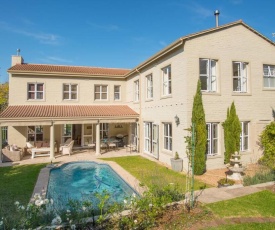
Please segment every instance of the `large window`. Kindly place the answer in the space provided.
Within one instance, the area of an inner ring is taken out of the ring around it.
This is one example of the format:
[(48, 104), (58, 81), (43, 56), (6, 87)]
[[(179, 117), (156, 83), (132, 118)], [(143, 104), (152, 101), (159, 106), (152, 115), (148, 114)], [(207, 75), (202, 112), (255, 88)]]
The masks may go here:
[(27, 135), (27, 140), (30, 141), (43, 141), (43, 127), (41, 126), (28, 126), (27, 131), (28, 129), (27, 133), (28, 137)]
[(8, 143), (8, 127), (6, 126), (2, 127), (0, 127), (0, 132), (3, 132), (1, 133), (2, 139), (2, 144), (4, 144)]
[(216, 60), (208, 59), (200, 59), (200, 71), (201, 89), (203, 91), (212, 92), (216, 92), (217, 88), (217, 66), (217, 62)]
[(144, 151), (150, 153), (152, 152), (152, 122), (144, 122)]
[(233, 62), (233, 91), (236, 92), (243, 92), (241, 93), (247, 92), (248, 76), (248, 63), (242, 62)]
[(108, 138), (109, 126), (109, 124), (107, 123), (100, 123), (100, 139), (104, 139)]
[(163, 123), (164, 131), (164, 149), (167, 150), (172, 151), (172, 124), (170, 123)]
[(108, 98), (108, 86), (106, 85), (95, 85), (95, 100), (107, 100)]
[(218, 123), (208, 123), (206, 124), (207, 132), (207, 154), (208, 156), (212, 156), (218, 154)]
[(267, 88), (275, 88), (275, 65), (263, 65), (263, 71), (264, 83), (264, 87)]
[(28, 100), (43, 100), (44, 98), (44, 83), (28, 83)]
[(171, 76), (171, 66), (168, 66), (162, 69), (162, 90), (163, 90), (162, 92), (163, 96), (171, 95), (172, 91), (172, 87), (171, 83), (172, 85)]
[(115, 85), (114, 88), (114, 100), (121, 100), (121, 94), (120, 96), (121, 92), (121, 86), (119, 85)]
[(135, 80), (137, 81), (134, 81), (134, 100), (135, 102), (139, 101), (139, 80)]
[(242, 132), (241, 130), (240, 141), (240, 151), (247, 151), (249, 147), (249, 122), (241, 122)]
[(62, 143), (65, 143), (68, 139), (72, 138), (72, 133), (73, 125), (71, 124), (64, 124), (62, 127), (62, 132), (61, 130), (62, 136)]
[(68, 83), (70, 84), (63, 84), (63, 100), (77, 100), (78, 89), (78, 85), (76, 84), (72, 84)]
[(152, 99), (153, 97), (153, 75), (151, 74), (147, 76), (146, 77), (146, 99)]

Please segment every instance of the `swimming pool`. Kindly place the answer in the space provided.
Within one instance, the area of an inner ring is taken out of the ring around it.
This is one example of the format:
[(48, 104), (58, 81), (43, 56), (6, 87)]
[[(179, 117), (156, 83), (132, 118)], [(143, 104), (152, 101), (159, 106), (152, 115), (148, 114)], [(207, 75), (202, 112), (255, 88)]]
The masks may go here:
[(60, 167), (51, 169), (50, 173), (48, 186), (47, 191), (47, 198), (52, 199), (56, 202), (58, 202), (60, 207), (64, 208), (66, 205), (69, 199), (76, 200), (90, 200), (94, 204), (98, 202), (95, 195), (97, 193), (102, 194), (105, 190), (110, 196), (109, 202), (123, 202), (124, 199), (131, 196), (133, 193), (138, 195), (136, 191), (125, 182), (109, 165), (105, 164), (101, 164), (94, 162), (88, 162), (73, 162), (64, 164)]

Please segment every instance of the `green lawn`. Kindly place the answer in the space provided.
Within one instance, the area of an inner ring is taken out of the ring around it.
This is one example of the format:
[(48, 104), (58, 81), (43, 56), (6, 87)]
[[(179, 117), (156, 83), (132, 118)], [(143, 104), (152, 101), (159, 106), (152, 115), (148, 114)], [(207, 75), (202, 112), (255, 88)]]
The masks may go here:
[(222, 201), (206, 205), (214, 214), (221, 218), (226, 217), (275, 217), (275, 194), (268, 190), (263, 191), (246, 196), (233, 199), (232, 200)]
[[(185, 191), (186, 185), (186, 177), (184, 174), (176, 172), (148, 159), (138, 156), (132, 156), (128, 157), (108, 158), (102, 158), (102, 160), (110, 161), (114, 161), (130, 173), (135, 177), (143, 184), (147, 186), (153, 185), (164, 186), (170, 183), (178, 184), (182, 191)], [(206, 185), (203, 183), (195, 180), (195, 186), (194, 186), (196, 190), (203, 188)], [(209, 187), (211, 186), (206, 186)]]
[(13, 210), (15, 201), (19, 201), (20, 203), (27, 204), (31, 197), (38, 175), (41, 169), (47, 165), (45, 164), (37, 164), (33, 165), (16, 166), (4, 167), (0, 167), (0, 185), (1, 183), (0, 190), (0, 218), (4, 212), (7, 213), (12, 210)]
[(245, 223), (241, 224), (223, 225), (219, 227), (207, 228), (207, 230), (274, 230), (275, 228), (275, 223)]

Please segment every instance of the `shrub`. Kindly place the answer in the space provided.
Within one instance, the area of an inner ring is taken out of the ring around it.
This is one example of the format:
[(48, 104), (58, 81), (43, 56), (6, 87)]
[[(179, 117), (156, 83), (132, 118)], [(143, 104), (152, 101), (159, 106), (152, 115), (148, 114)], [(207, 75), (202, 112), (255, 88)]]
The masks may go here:
[(264, 153), (261, 159), (260, 158), (261, 163), (262, 163), (274, 169), (275, 169), (275, 123), (274, 121), (267, 125), (263, 131), (260, 136), (260, 145), (264, 152)]
[(243, 178), (243, 182), (244, 186), (247, 186), (257, 184), (273, 181), (275, 181), (275, 171), (271, 169), (263, 169), (262, 171), (256, 172), (254, 176), (244, 176)]
[(219, 180), (218, 183), (220, 185), (234, 185), (235, 183), (235, 181), (227, 178), (223, 178)]

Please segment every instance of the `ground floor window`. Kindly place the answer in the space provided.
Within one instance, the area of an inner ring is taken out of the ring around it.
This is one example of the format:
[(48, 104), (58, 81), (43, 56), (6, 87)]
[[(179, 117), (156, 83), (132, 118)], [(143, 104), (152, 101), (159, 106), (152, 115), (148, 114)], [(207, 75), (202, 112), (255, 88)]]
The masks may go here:
[(243, 122), (241, 122), (242, 132), (241, 130), (240, 141), (240, 151), (247, 151), (249, 146), (249, 122), (245, 121)]
[(2, 144), (8, 143), (8, 127), (4, 126), (5, 127), (1, 127), (2, 137)]
[(72, 124), (64, 124), (62, 128), (62, 143), (64, 143), (68, 140), (66, 139), (72, 138)]
[(206, 124), (207, 132), (207, 155), (210, 156), (217, 155), (218, 153), (218, 123), (208, 123)]
[(150, 153), (152, 152), (152, 122), (144, 122), (144, 151)]
[(100, 139), (103, 139), (108, 138), (109, 126), (109, 124), (107, 123), (100, 123)]
[(30, 141), (43, 141), (43, 127), (41, 126), (28, 126), (27, 136), (27, 140)]
[(163, 123), (164, 133), (164, 149), (167, 150), (172, 151), (172, 124), (170, 123)]

